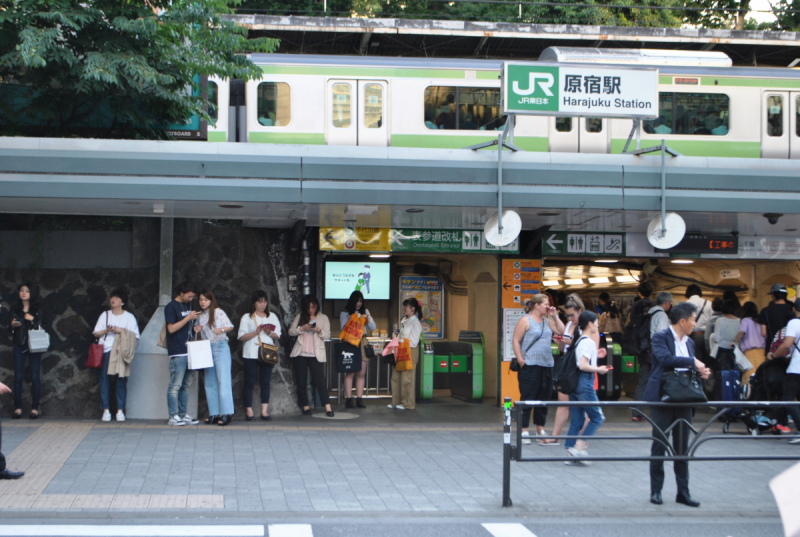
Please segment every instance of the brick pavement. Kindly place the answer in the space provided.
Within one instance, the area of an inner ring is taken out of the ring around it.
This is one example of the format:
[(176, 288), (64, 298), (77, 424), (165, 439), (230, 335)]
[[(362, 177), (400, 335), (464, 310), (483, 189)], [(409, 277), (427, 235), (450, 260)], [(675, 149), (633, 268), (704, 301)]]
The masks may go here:
[[(295, 512), (334, 513), (355, 512), (488, 513), (501, 511), (501, 411), (489, 405), (448, 404), (418, 405), (417, 410), (400, 413), (375, 403), (356, 420), (319, 420), (300, 417), (276, 419), (268, 423), (239, 421), (227, 427), (207, 426), (172, 428), (160, 422), (111, 423), (43, 419), (35, 424), (3, 421), (3, 440), (10, 467), (30, 472), (21, 481), (0, 483), (0, 508), (3, 512), (36, 511), (104, 512), (135, 511), (150, 513), (195, 509), (223, 513)], [(589, 467), (573, 467), (552, 463), (512, 463), (512, 495), (515, 511), (546, 513), (574, 512), (577, 498), (584, 513), (683, 514), (688, 508), (672, 503), (676, 487), (668, 464), (663, 506), (650, 505), (647, 463), (596, 463)], [(691, 464), (691, 492), (701, 502), (704, 515), (738, 512), (777, 517), (777, 508), (768, 487), (769, 480), (792, 462), (710, 463)], [(747, 454), (758, 450), (794, 454), (800, 449), (783, 440), (767, 443), (742, 439), (704, 445), (699, 454)], [(650, 444), (594, 440), (590, 451), (597, 454), (646, 454)], [(600, 433), (648, 432), (647, 425), (628, 423), (626, 413), (606, 422)], [(525, 447), (525, 455), (564, 453), (562, 448), (534, 446)]]

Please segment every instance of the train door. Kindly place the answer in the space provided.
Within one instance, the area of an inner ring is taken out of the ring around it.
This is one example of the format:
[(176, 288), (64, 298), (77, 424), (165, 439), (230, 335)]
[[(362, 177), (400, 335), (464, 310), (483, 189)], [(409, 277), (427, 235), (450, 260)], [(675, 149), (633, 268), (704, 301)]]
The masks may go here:
[(549, 152), (609, 153), (609, 119), (591, 118), (549, 117)]
[(772, 91), (767, 91), (762, 93), (761, 136), (761, 158), (789, 158), (790, 150), (790, 116), (789, 112), (790, 104), (790, 92)]
[(383, 81), (353, 80), (329, 80), (327, 84), (327, 107), (326, 144), (331, 145), (344, 145), (387, 146), (389, 141), (387, 116), (388, 104), (387, 82)]
[(789, 127), (790, 149), (790, 153), (789, 157), (792, 159), (800, 159), (800, 126), (798, 123), (798, 114), (800, 114), (800, 92), (791, 92), (789, 99)]

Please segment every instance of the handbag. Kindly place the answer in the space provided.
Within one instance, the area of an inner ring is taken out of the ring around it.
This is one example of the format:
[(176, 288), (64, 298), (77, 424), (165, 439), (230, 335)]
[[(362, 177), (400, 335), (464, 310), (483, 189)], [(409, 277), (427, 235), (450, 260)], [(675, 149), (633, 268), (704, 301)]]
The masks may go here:
[(396, 364), (395, 369), (399, 372), (413, 370), (413, 363), (411, 355), (410, 339), (403, 339), (400, 343), (395, 354)]
[(362, 355), (360, 347), (344, 341), (337, 343), (335, 350), (336, 360), (336, 373), (353, 373), (361, 370), (362, 362)]
[[(88, 356), (84, 367), (97, 369), (101, 368), (103, 364), (104, 348), (104, 344), (99, 343), (99, 337), (94, 344), (92, 343), (89, 348)], [(106, 312), (106, 327), (108, 327), (108, 312)], [(105, 341), (107, 334), (103, 337), (103, 341)]]
[(355, 346), (359, 346), (365, 331), (364, 326), (369, 319), (365, 316), (359, 316), (358, 313), (353, 313), (341, 332), (339, 339)]
[(31, 354), (36, 354), (45, 352), (49, 349), (50, 343), (50, 335), (41, 327), (37, 329), (28, 331), (28, 346)]
[(194, 341), (187, 342), (188, 360), (188, 370), (196, 370), (210, 368), (214, 366), (210, 340), (196, 340)]
[(279, 357), (277, 345), (268, 344), (261, 341), (261, 332), (258, 328), (258, 324), (254, 313), (252, 317), (257, 330), (258, 344), (258, 355), (257, 359), (260, 363), (273, 366), (278, 364)]
[(167, 323), (165, 322), (162, 327), (159, 337), (157, 341), (157, 346), (167, 349)]
[(745, 372), (753, 369), (753, 365), (751, 363), (740, 349), (739, 345), (735, 345), (734, 348), (735, 362), (738, 367), (740, 371)]
[(661, 389), (661, 402), (687, 403), (700, 403), (709, 402), (703, 388), (703, 381), (695, 370), (689, 371), (672, 371), (664, 372), (662, 376)]

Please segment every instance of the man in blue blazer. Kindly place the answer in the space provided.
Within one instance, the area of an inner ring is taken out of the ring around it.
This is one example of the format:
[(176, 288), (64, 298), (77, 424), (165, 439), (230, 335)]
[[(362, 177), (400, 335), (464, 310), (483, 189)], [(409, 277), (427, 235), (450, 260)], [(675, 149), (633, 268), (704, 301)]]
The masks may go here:
[[(679, 369), (696, 369), (705, 380), (710, 374), (710, 370), (699, 360), (695, 356), (695, 348), (691, 336), (696, 323), (696, 307), (687, 301), (671, 307), (669, 314), (670, 327), (654, 334), (651, 341), (652, 363), (651, 374), (644, 395), (644, 401), (660, 402), (662, 397), (661, 388), (663, 373)], [(666, 443), (669, 435), (662, 432), (680, 419), (690, 424), (692, 420), (692, 407), (677, 406), (673, 408), (665, 407), (651, 407), (651, 418), (654, 424), (653, 437), (659, 438)], [(697, 508), (700, 504), (689, 495), (689, 484), (688, 463), (675, 461), (674, 466), (678, 491), (676, 502)], [(651, 503), (662, 504), (661, 490), (663, 486), (664, 476), (663, 461), (651, 461), (650, 466), (651, 494)], [(680, 424), (673, 429), (673, 446), (676, 453), (685, 454), (687, 449), (689, 432), (686, 424)], [(664, 456), (666, 449), (662, 442), (654, 441), (651, 448), (651, 456), (657, 457)]]

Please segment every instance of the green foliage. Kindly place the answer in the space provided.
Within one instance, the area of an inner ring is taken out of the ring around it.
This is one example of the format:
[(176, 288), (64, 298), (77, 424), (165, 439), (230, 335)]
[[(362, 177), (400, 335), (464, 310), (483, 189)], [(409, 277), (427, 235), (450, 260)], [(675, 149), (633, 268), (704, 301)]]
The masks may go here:
[(773, 29), (779, 30), (792, 31), (800, 31), (800, 13), (787, 13), (786, 11), (800, 10), (800, 2), (795, 4), (794, 0), (780, 0), (780, 1), (772, 3), (772, 7), (777, 19)]
[(686, 7), (703, 8), (703, 10), (689, 11), (685, 12), (685, 23), (689, 25), (714, 29), (744, 29), (746, 17), (750, 10), (750, 0), (691, 0), (686, 3)]
[(191, 95), (187, 88), (198, 90), (195, 75), (214, 75), (227, 78), (251, 79), (260, 76), (260, 70), (241, 53), (250, 52), (273, 52), (279, 43), (273, 39), (247, 39), (247, 29), (222, 19), (240, 0), (0, 0), (0, 82), (14, 89), (14, 99), (6, 98), (0, 105), (0, 135), (21, 132), (43, 136), (79, 136), (90, 119), (95, 125), (98, 114), (104, 118), (100, 131), (92, 134), (107, 137), (165, 138), (164, 126), (171, 123), (182, 123), (195, 114), (207, 119), (205, 98)]

